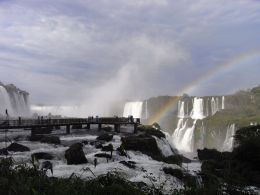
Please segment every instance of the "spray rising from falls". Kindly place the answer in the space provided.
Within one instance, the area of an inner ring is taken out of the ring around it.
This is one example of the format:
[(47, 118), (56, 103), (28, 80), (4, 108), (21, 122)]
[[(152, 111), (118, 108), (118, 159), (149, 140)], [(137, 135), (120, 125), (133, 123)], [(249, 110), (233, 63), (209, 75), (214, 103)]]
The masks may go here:
[(8, 114), (11, 117), (24, 116), (29, 116), (30, 112), (28, 100), (28, 93), (17, 88), (13, 85), (4, 85), (0, 84), (0, 117), (5, 117), (8, 112)]
[(124, 117), (133, 116), (135, 118), (141, 118), (142, 114), (142, 112), (143, 102), (127, 102), (125, 105), (123, 115)]

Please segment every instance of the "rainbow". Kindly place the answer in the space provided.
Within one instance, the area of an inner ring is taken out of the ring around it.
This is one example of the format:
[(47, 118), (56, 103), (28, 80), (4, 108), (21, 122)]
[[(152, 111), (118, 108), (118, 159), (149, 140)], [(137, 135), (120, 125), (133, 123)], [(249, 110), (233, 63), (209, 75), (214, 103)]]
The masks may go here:
[(208, 81), (215, 76), (220, 73), (224, 70), (226, 71), (227, 69), (234, 68), (237, 66), (244, 65), (249, 65), (242, 62), (247, 62), (252, 59), (256, 57), (260, 57), (260, 50), (256, 50), (251, 50), (247, 52), (237, 55), (237, 56), (230, 59), (226, 62), (215, 66), (207, 72), (205, 73), (203, 77), (200, 77), (190, 83), (183, 88), (177, 93), (180, 97), (172, 97), (166, 104), (162, 106), (158, 112), (150, 118), (148, 122), (150, 124), (154, 124), (152, 123), (157, 122), (162, 118), (163, 118), (166, 113), (174, 106), (176, 106), (179, 100), (181, 95), (188, 92), (193, 91), (195, 90), (197, 86), (203, 82), (207, 82)]

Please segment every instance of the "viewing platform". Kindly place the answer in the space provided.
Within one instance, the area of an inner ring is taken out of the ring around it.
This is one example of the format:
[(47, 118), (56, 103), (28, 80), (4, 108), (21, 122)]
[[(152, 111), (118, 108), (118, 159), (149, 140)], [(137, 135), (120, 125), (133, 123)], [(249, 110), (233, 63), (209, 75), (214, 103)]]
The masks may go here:
[(82, 129), (84, 125), (85, 127), (83, 128), (90, 129), (92, 124), (93, 125), (98, 125), (98, 130), (101, 130), (103, 125), (109, 125), (114, 126), (114, 130), (119, 133), (120, 131), (121, 126), (133, 126), (134, 128), (134, 133), (138, 132), (137, 131), (137, 127), (140, 123), (140, 118), (127, 117), (90, 117), (86, 118), (73, 118), (51, 119), (45, 119), (41, 118), (35, 119), (22, 119), (22, 118), (6, 120), (0, 119), (0, 129), (6, 129), (4, 130), (13, 129), (30, 129), (32, 130), (38, 128), (47, 128), (45, 127), (54, 128), (59, 128), (63, 126), (66, 127), (66, 133), (70, 135), (70, 131), (71, 127), (75, 127), (79, 129)]

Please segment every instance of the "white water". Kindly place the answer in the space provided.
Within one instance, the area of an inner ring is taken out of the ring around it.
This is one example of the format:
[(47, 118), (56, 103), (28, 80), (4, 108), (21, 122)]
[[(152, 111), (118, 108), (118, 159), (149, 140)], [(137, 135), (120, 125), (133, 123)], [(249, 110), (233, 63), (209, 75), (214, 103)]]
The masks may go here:
[(143, 102), (127, 102), (125, 105), (123, 115), (124, 117), (133, 116), (135, 118), (141, 118), (142, 114), (142, 112)]
[(179, 101), (179, 104), (178, 105), (180, 109), (178, 111), (178, 118), (185, 118), (186, 114), (185, 116), (185, 107), (184, 109), (185, 105), (185, 102), (183, 101)]
[(227, 129), (226, 137), (224, 142), (223, 145), (222, 151), (232, 151), (234, 143), (235, 128), (235, 124), (231, 124), (233, 125), (230, 125)]
[(212, 97), (211, 102), (212, 115), (217, 114), (215, 113), (219, 111), (219, 103), (218, 98), (216, 98)]
[(25, 93), (20, 91), (14, 87), (10, 89), (0, 85), (0, 117), (6, 117), (6, 108), (8, 111), (8, 115), (11, 117), (25, 116), (29, 116), (30, 113), (26, 95)]
[(193, 105), (193, 109), (191, 113), (191, 118), (196, 120), (205, 118), (206, 116), (204, 114), (204, 103), (202, 98), (199, 98), (195, 97), (194, 100)]
[[(196, 124), (197, 120), (201, 120), (209, 116), (211, 116), (217, 113), (220, 109), (224, 109), (225, 107), (225, 102), (224, 104), (225, 99), (223, 95), (222, 100), (221, 97), (201, 98), (197, 97), (193, 98), (193, 107), (190, 114), (188, 113), (187, 109), (188, 103), (184, 101), (179, 101), (178, 106), (178, 118), (179, 118), (177, 126), (172, 135), (172, 137), (175, 147), (180, 151), (185, 153), (189, 153), (194, 152), (195, 139), (194, 132), (196, 128)], [(199, 141), (196, 145), (201, 148), (204, 148), (206, 130), (202, 122), (202, 129), (200, 132)], [(191, 123), (192, 121), (192, 125), (188, 125)]]
[(0, 115), (4, 116), (7, 114), (5, 113), (7, 108), (7, 111), (8, 109), (9, 115), (13, 115), (14, 111), (13, 108), (11, 104), (11, 99), (8, 94), (7, 90), (2, 86), (0, 86)]
[(225, 109), (225, 96), (222, 96), (222, 110)]

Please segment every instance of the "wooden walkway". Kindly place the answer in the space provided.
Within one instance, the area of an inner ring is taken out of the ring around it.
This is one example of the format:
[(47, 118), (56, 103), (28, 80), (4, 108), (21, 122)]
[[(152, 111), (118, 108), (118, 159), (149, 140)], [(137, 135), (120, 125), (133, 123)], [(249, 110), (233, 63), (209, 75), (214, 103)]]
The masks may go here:
[(58, 128), (62, 126), (66, 126), (66, 133), (69, 134), (70, 132), (71, 127), (76, 127), (81, 129), (84, 124), (86, 127), (86, 129), (90, 129), (92, 124), (93, 125), (98, 125), (98, 130), (102, 130), (102, 125), (113, 125), (116, 132), (120, 132), (120, 127), (123, 125), (130, 125), (134, 127), (134, 132), (138, 131), (137, 130), (137, 127), (140, 123), (140, 119), (138, 118), (112, 117), (108, 117), (96, 118), (91, 117), (87, 118), (75, 118), (53, 119), (44, 119), (40, 118), (36, 119), (22, 119), (20, 118), (16, 120), (13, 119), (9, 120), (1, 120), (0, 118), (0, 129), (32, 129), (48, 127), (53, 128)]

